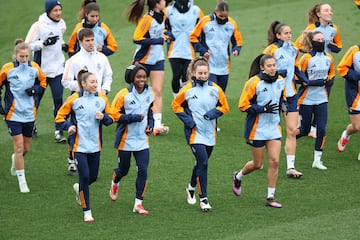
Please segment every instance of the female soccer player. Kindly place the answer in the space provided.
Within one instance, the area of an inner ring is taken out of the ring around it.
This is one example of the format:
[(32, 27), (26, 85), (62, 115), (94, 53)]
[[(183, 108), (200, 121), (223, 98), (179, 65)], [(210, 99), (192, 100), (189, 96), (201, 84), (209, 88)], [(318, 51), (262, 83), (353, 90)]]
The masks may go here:
[(39, 65), (32, 61), (29, 61), (30, 51), (30, 45), (21, 42), (19, 42), (15, 47), (15, 61), (4, 64), (0, 72), (0, 87), (5, 86), (5, 107), (4, 111), (5, 117), (5, 121), (8, 127), (9, 133), (12, 138), (14, 148), (14, 152), (11, 157), (12, 163), (10, 171), (12, 176), (17, 176), (20, 189), (20, 192), (25, 193), (29, 192), (29, 190), (25, 176), (25, 172), (24, 157), (30, 149), (31, 140), (36, 117), (35, 98), (37, 95), (44, 91), (46, 87), (46, 77), (39, 67)]
[(187, 82), (187, 69), (189, 64), (195, 57), (195, 53), (190, 41), (190, 34), (197, 23), (204, 15), (201, 9), (188, 0), (176, 0), (172, 5), (166, 8), (166, 16), (165, 27), (170, 36), (168, 43), (168, 59), (169, 59), (172, 71), (172, 89), (174, 96), (178, 93), (180, 88)]
[(267, 175), (268, 185), (266, 205), (275, 208), (282, 208), (281, 204), (275, 201), (274, 197), (278, 175), (278, 166), (281, 148), (281, 133), (279, 107), (285, 86), (285, 81), (277, 72), (276, 60), (273, 56), (266, 54), (262, 54), (255, 59), (252, 65), (250, 73), (250, 79), (246, 82), (241, 95), (238, 106), (240, 110), (247, 113), (246, 121), (244, 131), (244, 136), (251, 149), (253, 159), (248, 161), (239, 172), (234, 172), (232, 187), (233, 191), (236, 196), (240, 196), (241, 192), (241, 184), (245, 176), (254, 171), (262, 168), (264, 159), (264, 150), (267, 149), (268, 165), (268, 170)]
[(302, 44), (307, 53), (302, 56), (299, 63), (299, 67), (306, 75), (306, 80), (301, 82), (301, 86), (299, 90), (299, 102), (298, 100), (300, 119), (301, 118), (299, 131), (297, 138), (304, 136), (307, 136), (310, 130), (312, 119), (313, 116), (316, 124), (316, 137), (314, 149), (314, 159), (312, 167), (322, 170), (326, 170), (327, 168), (321, 160), (322, 153), (325, 146), (326, 134), (326, 128), (328, 112), (328, 93), (326, 89), (327, 84), (333, 80), (335, 76), (334, 63), (334, 59), (329, 53), (325, 52), (325, 38), (324, 34), (318, 31), (312, 32), (308, 31), (303, 34), (303, 40)]
[(135, 158), (137, 170), (136, 187), (136, 194), (133, 212), (145, 215), (150, 214), (142, 205), (147, 183), (147, 171), (150, 159), (149, 146), (149, 136), (153, 130), (154, 122), (152, 109), (153, 107), (154, 95), (151, 87), (147, 85), (147, 77), (146, 68), (139, 64), (128, 66), (125, 75), (125, 81), (131, 85), (119, 91), (112, 102), (111, 109), (114, 120), (118, 122), (115, 139), (115, 147), (118, 151), (118, 167), (114, 169), (109, 195), (112, 201), (116, 201), (118, 196), (118, 190), (121, 179), (127, 175), (130, 168), (131, 155), (133, 154)]
[(295, 74), (302, 75), (297, 77), (302, 77), (303, 73), (298, 70), (297, 65), (299, 57), (299, 51), (293, 46), (291, 29), (289, 25), (277, 21), (271, 23), (268, 32), (268, 45), (263, 52), (265, 54), (269, 54), (275, 58), (278, 73), (285, 79), (286, 97), (286, 104), (287, 108), (283, 112), (286, 125), (286, 133), (285, 148), (287, 163), (287, 167), (286, 176), (293, 178), (300, 178), (303, 174), (295, 169), (296, 142), (296, 136), (298, 129), (298, 120), (299, 116), (297, 103), (298, 101), (297, 91), (294, 82)]
[[(332, 14), (332, 9), (330, 5), (326, 3), (318, 3), (313, 6), (308, 13), (308, 21), (309, 25), (306, 27), (305, 31), (319, 31), (323, 33), (325, 38), (325, 51), (331, 53), (337, 53), (341, 51), (342, 47), (342, 42), (340, 34), (339, 29), (335, 24), (331, 22), (333, 13)], [(316, 127), (315, 123), (316, 119), (314, 118), (309, 134), (310, 137), (316, 138)], [(299, 50), (304, 51), (304, 47), (301, 42), (301, 35), (295, 40), (295, 45)], [(328, 92), (328, 95), (330, 95), (331, 88), (333, 84), (333, 79), (327, 83), (326, 88)]]
[(136, 45), (136, 48), (133, 61), (134, 64), (141, 64), (146, 68), (150, 78), (152, 89), (155, 95), (154, 110), (154, 118), (155, 122), (153, 134), (155, 135), (164, 134), (169, 131), (169, 127), (162, 123), (162, 110), (163, 106), (162, 95), (165, 74), (164, 67), (164, 53), (163, 46), (165, 39), (168, 39), (168, 36), (163, 35), (165, 18), (163, 10), (166, 4), (165, 0), (147, 0), (148, 12), (142, 16), (143, 11), (145, 4), (145, 0), (134, 0), (129, 6), (128, 17), (128, 21), (137, 24), (133, 36), (133, 40)]
[[(79, 182), (72, 185), (76, 195), (76, 201), (83, 208), (85, 222), (94, 222), (90, 206), (90, 193), (89, 186), (97, 180), (100, 162), (100, 154), (102, 146), (102, 132), (101, 128), (102, 124), (109, 125), (113, 122), (112, 118), (108, 115), (110, 112), (110, 107), (107, 98), (101, 92), (97, 92), (97, 80), (95, 75), (85, 70), (81, 70), (77, 77), (79, 85), (80, 91), (72, 94), (66, 101), (59, 110), (55, 120), (57, 130), (67, 130), (70, 135), (75, 133), (75, 143), (72, 150), (78, 171), (79, 178)], [(71, 114), (76, 117), (70, 121), (65, 120)]]
[[(347, 143), (349, 142), (351, 136), (360, 130), (360, 105), (359, 101), (360, 97), (360, 90), (359, 86), (360, 76), (360, 44), (354, 45), (349, 48), (341, 60), (337, 67), (339, 75), (345, 79), (345, 93), (348, 110), (349, 117), (351, 122), (342, 133), (337, 145), (339, 152), (343, 152)], [(360, 160), (360, 152), (357, 159)]]
[(185, 137), (195, 157), (195, 164), (190, 181), (186, 189), (187, 195), (187, 202), (190, 204), (196, 204), (195, 187), (198, 186), (198, 192), (200, 200), (200, 207), (203, 212), (212, 210), (207, 197), (208, 162), (216, 142), (216, 119), (229, 111), (229, 107), (224, 93), (218, 85), (208, 80), (209, 76), (209, 65), (207, 61), (204, 57), (197, 57), (190, 63), (188, 75), (191, 76), (192, 82), (187, 84), (175, 97), (171, 105), (173, 110), (179, 118), (184, 124)]
[(82, 18), (81, 22), (76, 25), (72, 33), (68, 42), (68, 53), (70, 57), (79, 51), (81, 46), (79, 42), (78, 35), (79, 31), (84, 28), (90, 28), (94, 33), (95, 39), (95, 46), (97, 51), (102, 53), (107, 56), (112, 55), (118, 48), (117, 43), (109, 27), (104, 23), (100, 21), (100, 8), (98, 4), (94, 2), (90, 2), (84, 6), (84, 14)]

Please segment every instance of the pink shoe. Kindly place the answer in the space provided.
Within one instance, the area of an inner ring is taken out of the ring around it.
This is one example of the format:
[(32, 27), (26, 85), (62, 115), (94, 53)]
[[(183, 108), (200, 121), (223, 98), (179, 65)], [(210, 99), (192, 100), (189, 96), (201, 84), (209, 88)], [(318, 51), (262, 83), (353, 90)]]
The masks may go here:
[(134, 212), (138, 213), (142, 215), (148, 215), (149, 213), (148, 211), (144, 209), (144, 208), (141, 204), (137, 204), (139, 205), (134, 206), (133, 211)]
[(282, 208), (282, 205), (274, 200), (274, 198), (267, 198), (266, 202), (266, 206), (272, 207), (275, 208)]
[(153, 135), (157, 136), (158, 135), (166, 135), (169, 131), (169, 127), (165, 125), (161, 124), (161, 126), (160, 127), (153, 130)]
[(109, 195), (109, 196), (112, 201), (116, 201), (118, 197), (118, 195), (119, 183), (115, 184), (112, 183), (110, 188)]
[(233, 175), (232, 188), (233, 192), (236, 196), (240, 196), (241, 192), (241, 180), (238, 180), (236, 177), (237, 173), (236, 171)]

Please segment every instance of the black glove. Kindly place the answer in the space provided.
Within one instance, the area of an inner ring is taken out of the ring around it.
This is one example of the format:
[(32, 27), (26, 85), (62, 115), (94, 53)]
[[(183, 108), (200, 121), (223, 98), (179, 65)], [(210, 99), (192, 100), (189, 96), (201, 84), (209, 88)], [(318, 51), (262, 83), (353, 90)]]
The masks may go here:
[(35, 90), (34, 87), (29, 88), (25, 89), (25, 93), (26, 92), (28, 96), (33, 96), (35, 94)]
[(263, 112), (266, 113), (278, 113), (279, 109), (279, 107), (276, 103), (272, 103), (272, 105), (270, 100), (263, 108)]
[(5, 115), (5, 111), (1, 103), (0, 105), (0, 115)]
[(62, 43), (62, 51), (67, 52), (68, 52), (68, 44), (64, 43), (63, 45)]
[(50, 37), (46, 39), (43, 43), (44, 46), (48, 46), (53, 45), (57, 42), (58, 39), (59, 41), (59, 36), (52, 36), (54, 37)]

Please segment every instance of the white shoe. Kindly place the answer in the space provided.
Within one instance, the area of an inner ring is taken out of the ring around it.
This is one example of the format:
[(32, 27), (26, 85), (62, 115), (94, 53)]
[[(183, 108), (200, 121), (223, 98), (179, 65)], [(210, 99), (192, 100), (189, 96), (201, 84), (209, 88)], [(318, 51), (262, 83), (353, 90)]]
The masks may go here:
[(187, 196), (187, 203), (191, 205), (192, 205), (196, 204), (196, 200), (195, 191), (193, 190), (189, 190), (188, 188), (184, 189), (186, 190)]
[(110, 189), (109, 194), (110, 198), (112, 201), (116, 201), (118, 197), (118, 195), (119, 183), (115, 184), (112, 183)]
[(211, 207), (209, 203), (208, 199), (205, 199), (200, 202), (200, 207), (202, 211), (207, 212), (211, 210)]
[(137, 204), (139, 205), (135, 205), (133, 209), (134, 214), (135, 213), (138, 213), (142, 215), (147, 215), (150, 213), (146, 210), (145, 210), (143, 206), (141, 205), (143, 204)]
[(69, 175), (73, 176), (77, 176), (78, 174), (77, 167), (75, 163), (68, 163), (68, 171)]
[(30, 192), (30, 191), (26, 182), (23, 183), (19, 185), (20, 189), (21, 194), (22, 193), (26, 193)]
[(76, 182), (73, 186), (73, 190), (75, 191), (76, 197), (76, 201), (79, 206), (80, 206), (82, 205), (79, 192), (79, 184), (77, 183)]
[(67, 139), (64, 136), (62, 131), (56, 130), (55, 133), (55, 140), (59, 143), (65, 143)]
[(324, 166), (322, 161), (315, 161), (317, 162), (314, 161), (312, 165), (312, 168), (316, 168), (322, 170), (327, 170), (327, 168), (325, 165)]
[(16, 175), (16, 170), (14, 160), (14, 152), (11, 156), (12, 165), (11, 166), (10, 171), (12, 176), (16, 176), (17, 174)]
[(360, 151), (358, 155), (358, 159), (360, 162)]
[(346, 131), (345, 129), (342, 133), (342, 134), (337, 144), (338, 152), (343, 152), (345, 148), (346, 145), (350, 139), (350, 136), (346, 137)]
[(87, 210), (89, 211), (84, 211), (84, 221), (87, 222), (94, 222), (94, 218), (92, 216), (91, 210)]

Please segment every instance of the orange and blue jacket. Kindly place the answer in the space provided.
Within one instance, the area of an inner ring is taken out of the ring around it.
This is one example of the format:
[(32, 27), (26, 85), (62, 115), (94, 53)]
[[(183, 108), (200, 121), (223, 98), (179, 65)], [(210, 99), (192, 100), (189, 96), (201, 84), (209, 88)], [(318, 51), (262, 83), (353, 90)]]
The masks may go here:
[[(43, 73), (38, 64), (33, 61), (29, 61), (21, 64), (17, 61), (14, 61), (4, 64), (0, 72), (0, 86), (5, 85), (5, 95), (4, 99), (5, 103), (5, 120), (9, 121), (26, 122), (30, 122), (35, 121), (36, 117), (35, 96), (43, 93), (47, 85), (45, 73)], [(33, 96), (29, 96), (26, 91), (26, 90), (31, 88), (34, 90)]]
[(96, 49), (98, 45), (102, 45), (102, 49), (101, 51), (104, 55), (109, 56), (113, 54), (118, 49), (118, 45), (112, 33), (111, 32), (109, 27), (104, 23), (99, 21), (94, 25), (91, 26), (91, 27), (86, 24), (84, 20), (81, 21), (83, 22), (78, 23), (75, 27), (72, 33), (68, 42), (68, 51), (69, 57), (70, 57), (79, 51), (80, 51), (80, 44), (78, 39), (78, 35), (79, 31), (85, 27), (91, 28), (94, 33), (94, 39), (95, 47)]

